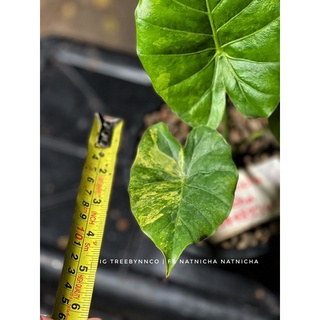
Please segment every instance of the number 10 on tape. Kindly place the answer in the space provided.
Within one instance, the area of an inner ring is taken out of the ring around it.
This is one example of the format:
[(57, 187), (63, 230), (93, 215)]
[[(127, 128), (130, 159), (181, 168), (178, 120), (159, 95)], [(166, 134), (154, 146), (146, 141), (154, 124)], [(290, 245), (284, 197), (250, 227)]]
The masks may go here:
[(88, 318), (96, 273), (97, 269), (111, 191), (117, 157), (123, 124), (123, 120), (119, 119), (95, 114), (93, 124), (90, 135), (85, 163), (82, 173), (71, 229), (68, 245), (66, 251), (64, 263), (57, 291), (55, 303), (52, 316), (54, 320), (64, 319), (69, 320), (87, 320)]

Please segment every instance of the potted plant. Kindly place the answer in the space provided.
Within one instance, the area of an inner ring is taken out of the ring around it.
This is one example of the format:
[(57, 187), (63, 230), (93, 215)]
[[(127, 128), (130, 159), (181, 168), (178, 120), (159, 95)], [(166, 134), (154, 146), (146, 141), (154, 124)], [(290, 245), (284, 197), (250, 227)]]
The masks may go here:
[[(279, 133), (279, 80), (280, 76), (279, 47), (280, 9), (279, 0), (248, 0), (243, 2), (207, 0), (199, 1), (191, 0), (140, 0), (136, 12), (137, 38), (137, 53), (156, 91), (169, 106), (181, 119), (192, 127), (184, 147), (179, 144), (163, 123), (155, 124), (146, 131), (139, 145), (136, 158), (132, 167), (129, 188), (132, 211), (144, 233), (148, 235), (165, 256), (168, 276), (185, 247), (212, 235), (228, 216), (233, 204), (234, 194), (238, 179), (238, 170), (233, 158), (228, 139), (228, 115), (226, 111), (226, 99), (227, 95), (242, 116), (249, 118), (269, 118), (272, 130)], [(217, 129), (222, 122), (224, 126), (222, 135)]]

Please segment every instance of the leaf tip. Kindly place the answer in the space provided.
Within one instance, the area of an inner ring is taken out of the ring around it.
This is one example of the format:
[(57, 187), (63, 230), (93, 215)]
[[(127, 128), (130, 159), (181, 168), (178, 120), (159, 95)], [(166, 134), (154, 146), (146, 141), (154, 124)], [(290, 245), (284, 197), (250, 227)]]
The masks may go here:
[(173, 258), (168, 258), (165, 254), (166, 268), (166, 272), (165, 279), (169, 279), (167, 278), (169, 277), (174, 266), (176, 265), (177, 259)]

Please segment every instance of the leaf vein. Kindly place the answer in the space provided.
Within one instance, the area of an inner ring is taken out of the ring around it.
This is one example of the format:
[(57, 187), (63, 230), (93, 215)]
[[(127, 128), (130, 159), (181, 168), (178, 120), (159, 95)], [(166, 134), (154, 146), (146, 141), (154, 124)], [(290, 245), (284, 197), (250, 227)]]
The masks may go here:
[(212, 35), (210, 34), (198, 32), (193, 32), (184, 30), (169, 28), (170, 27), (165, 27), (157, 25), (143, 19), (137, 19), (138, 22), (142, 21), (146, 24), (159, 28), (163, 30), (174, 32), (181, 33), (193, 34), (200, 35), (208, 37), (212, 37)]
[(227, 54), (225, 54), (226, 57), (231, 60), (237, 61), (241, 61), (250, 63), (261, 64), (280, 64), (280, 62), (278, 61), (258, 61), (241, 58), (238, 58), (231, 56)]
[[(172, 147), (169, 140), (168, 139), (166, 135), (165, 136), (161, 130), (160, 131), (159, 129), (158, 134), (160, 134), (167, 145), (171, 152), (172, 156), (169, 157), (172, 158), (176, 163), (179, 168), (180, 168), (179, 165), (179, 159), (175, 159), (174, 156), (175, 151)], [(161, 151), (158, 145), (157, 146), (160, 151), (160, 152), (165, 153), (162, 150)], [(179, 148), (179, 152), (181, 148), (181, 147), (180, 145)]]
[(172, 221), (171, 221), (166, 225), (159, 231), (158, 230), (158, 234), (160, 234), (167, 228), (172, 224)]
[(155, 168), (148, 167), (141, 165), (135, 164), (134, 167), (136, 168), (140, 168), (144, 170), (148, 170), (162, 172), (166, 174), (167, 175), (171, 176), (175, 178), (175, 176), (173, 176), (168, 172), (164, 170)]
[(194, 160), (192, 159), (190, 160), (192, 160), (189, 165), (189, 167), (193, 166), (194, 164), (200, 160), (200, 159), (209, 154), (217, 151), (218, 150), (214, 149), (209, 151), (205, 153), (204, 153), (200, 156)]
[(196, 76), (210, 66), (210, 64), (214, 61), (215, 57), (215, 55), (214, 55), (205, 66), (195, 73), (180, 81), (174, 84), (172, 84), (166, 88), (168, 88), (173, 87), (182, 83)]
[(152, 54), (148, 54), (142, 53), (144, 54), (139, 53), (140, 56), (179, 56), (188, 56), (201, 54), (207, 51), (213, 51), (216, 49), (213, 47), (208, 47), (210, 48), (206, 48), (206, 49), (193, 52), (187, 53), (170, 53)]
[[(233, 72), (234, 76), (239, 83), (241, 83), (246, 86), (249, 87), (255, 91), (265, 95), (268, 96), (277, 96), (276, 94), (272, 94), (264, 92), (255, 88), (247, 82), (242, 79), (237, 73), (229, 61), (228, 62), (228, 63)], [(244, 94), (248, 102), (250, 103), (250, 102), (247, 98), (246, 93), (241, 89), (242, 93)]]
[(227, 43), (222, 45), (221, 48), (224, 48), (232, 44), (239, 42), (256, 35), (257, 34), (264, 31), (266, 28), (278, 19), (280, 18), (278, 16), (277, 18), (266, 24), (266, 25), (259, 29), (255, 31), (250, 34), (246, 35), (242, 37), (231, 41)]
[(191, 175), (187, 176), (188, 179), (197, 175), (207, 174), (222, 173), (229, 173), (234, 174), (233, 171), (229, 170), (216, 170), (214, 171), (202, 171), (196, 172)]
[(173, 0), (174, 3), (175, 1), (175, 3), (180, 5), (192, 11), (193, 11), (206, 14), (208, 12), (197, 9), (194, 8), (180, 2), (176, 0)]
[(211, 16), (217, 8), (224, 2), (224, 0), (220, 0), (217, 4), (211, 11)]
[(210, 3), (206, 0), (207, 14), (209, 21), (212, 33), (212, 37), (214, 44), (218, 51), (221, 51), (221, 48), (220, 43), (219, 43), (217, 34), (212, 15), (212, 12), (215, 10), (211, 10), (210, 5)]
[(250, 2), (235, 15), (232, 17), (217, 29), (217, 32), (223, 27), (230, 23), (233, 20), (237, 17), (252, 4), (255, 1), (252, 1)]
[(184, 198), (181, 200), (190, 205), (198, 211), (205, 219), (212, 228), (216, 228), (215, 227), (211, 221), (206, 217), (202, 211), (193, 204), (185, 199)]
[[(173, 179), (171, 180), (162, 180), (158, 181), (146, 182), (142, 181), (141, 184), (142, 186), (155, 185), (153, 184), (159, 185), (165, 183), (178, 183), (182, 181), (182, 180)], [(174, 187), (173, 185), (172, 188)]]
[(193, 243), (196, 243), (197, 242), (196, 238), (195, 240), (190, 229), (188, 225), (180, 218), (179, 219), (189, 234), (190, 238), (192, 239)]
[(198, 108), (199, 104), (203, 101), (210, 92), (212, 88), (210, 87), (201, 95), (203, 96), (200, 96), (197, 102), (190, 107), (187, 111), (188, 113), (192, 113), (192, 111), (196, 108)]
[(197, 187), (193, 185), (185, 184), (185, 186), (192, 188), (197, 189), (201, 191), (205, 192), (209, 194), (218, 200), (226, 206), (229, 207), (229, 205), (220, 198), (214, 194), (205, 189), (198, 187)]

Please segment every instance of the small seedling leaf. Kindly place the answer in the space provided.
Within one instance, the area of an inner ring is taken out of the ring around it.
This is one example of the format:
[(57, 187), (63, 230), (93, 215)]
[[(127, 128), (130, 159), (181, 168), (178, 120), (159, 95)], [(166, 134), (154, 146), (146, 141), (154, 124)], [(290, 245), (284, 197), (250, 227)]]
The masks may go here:
[(136, 158), (132, 167), (129, 187), (129, 191), (132, 211), (141, 229), (155, 244), (163, 253), (167, 263), (167, 276), (185, 248), (188, 244), (196, 243), (213, 234), (220, 225), (227, 217), (231, 209), (234, 198), (234, 193), (238, 177), (237, 169), (231, 157), (230, 147), (218, 132), (207, 126), (201, 125), (191, 131), (188, 137), (185, 148), (180, 145), (171, 134), (164, 123), (158, 123), (147, 130), (140, 142)]

